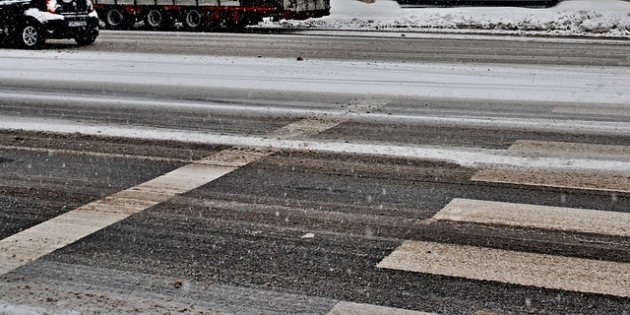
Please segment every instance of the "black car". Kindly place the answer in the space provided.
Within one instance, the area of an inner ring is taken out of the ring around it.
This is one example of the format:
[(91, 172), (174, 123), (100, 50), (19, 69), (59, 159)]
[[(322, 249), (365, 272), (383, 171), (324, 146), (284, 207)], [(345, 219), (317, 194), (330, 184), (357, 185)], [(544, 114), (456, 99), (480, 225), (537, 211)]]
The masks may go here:
[(99, 32), (99, 21), (98, 16), (90, 0), (0, 0), (0, 40), (26, 48), (36, 49), (42, 47), (46, 39), (52, 38), (59, 39), (73, 38), (79, 45), (91, 45), (97, 37)]

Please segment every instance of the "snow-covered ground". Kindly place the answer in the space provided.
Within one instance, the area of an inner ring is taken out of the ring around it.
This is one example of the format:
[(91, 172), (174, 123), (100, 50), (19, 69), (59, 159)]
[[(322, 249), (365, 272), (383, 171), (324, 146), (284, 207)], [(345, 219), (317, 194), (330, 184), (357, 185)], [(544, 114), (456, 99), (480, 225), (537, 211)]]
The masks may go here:
[(625, 106), (630, 103), (630, 68), (620, 67), (563, 66), (539, 65), (511, 65), (374, 62), (322, 60), (302, 60), (275, 58), (195, 56), (116, 53), (80, 51), (64, 54), (53, 51), (35, 51), (7, 50), (0, 52), (0, 80), (37, 80), (54, 77), (56, 81), (77, 82), (93, 82), (95, 86), (111, 83), (134, 85), (170, 86), (200, 88), (208, 87), (229, 89), (236, 87), (249, 91), (269, 91), (340, 94), (353, 93), (357, 95), (376, 97), (409, 97), (499, 101), (568, 103), (572, 105), (604, 105)]
[(331, 0), (331, 15), (324, 18), (301, 21), (282, 21), (281, 26), (312, 29), (337, 30), (386, 31), (411, 32), (415, 31), (446, 32), (469, 32), (511, 34), (614, 37), (630, 38), (630, 2), (618, 0), (567, 0), (551, 8), (477, 7), (443, 8), (425, 8), (403, 9), (394, 0), (378, 0), (370, 5), (356, 0)]

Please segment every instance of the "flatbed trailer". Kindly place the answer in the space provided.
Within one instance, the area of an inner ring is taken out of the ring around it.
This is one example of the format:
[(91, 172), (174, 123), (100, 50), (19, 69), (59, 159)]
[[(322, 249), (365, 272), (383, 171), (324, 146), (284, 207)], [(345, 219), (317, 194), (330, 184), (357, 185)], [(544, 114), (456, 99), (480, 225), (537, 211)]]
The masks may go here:
[(134, 26), (136, 22), (143, 22), (145, 28), (154, 30), (171, 29), (179, 21), (186, 30), (197, 31), (219, 27), (240, 28), (260, 22), (265, 18), (270, 18), (274, 20), (287, 19), (305, 19), (325, 16), (330, 14), (330, 0), (95, 0), (93, 5), (108, 29), (128, 29)]

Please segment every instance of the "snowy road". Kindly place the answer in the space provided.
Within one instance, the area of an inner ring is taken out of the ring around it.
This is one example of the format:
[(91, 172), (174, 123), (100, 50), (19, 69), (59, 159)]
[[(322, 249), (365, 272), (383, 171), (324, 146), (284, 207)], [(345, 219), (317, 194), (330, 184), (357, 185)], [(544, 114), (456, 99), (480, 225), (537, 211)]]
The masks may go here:
[[(164, 32), (103, 31), (95, 45), (83, 49), (92, 51), (152, 53), (215, 56), (233, 56), (295, 59), (299, 57), (310, 59), (352, 60), (382, 62), (459, 63), (538, 64), (547, 65), (612, 66), (630, 66), (630, 58), (627, 52), (630, 47), (630, 42), (622, 40), (598, 40), (563, 38), (544, 38), (516, 36), (485, 36), (446, 34), (431, 34), (396, 32), (346, 32), (321, 30), (301, 31), (279, 30), (281, 35), (255, 34), (247, 34)], [(59, 42), (60, 45), (51, 48), (66, 48), (66, 42)]]
[(253, 92), (264, 91), (333, 94), (351, 94), (373, 97), (441, 98), (490, 101), (549, 102), (560, 104), (611, 104), (619, 106), (630, 103), (630, 69), (623, 67), (588, 67), (469, 64), (425, 64), (411, 63), (305, 60), (301, 61), (281, 58), (215, 57), (143, 54), (74, 52), (76, 53), (1, 51), (0, 79), (34, 81), (53, 77), (55, 82), (102, 84), (145, 85), (197, 89), (208, 87), (216, 89), (240, 89)]
[[(630, 302), (630, 211), (630, 75), (627, 43), (614, 41), (446, 37), (432, 38), (282, 35), (177, 34), (169, 43), (168, 33), (105, 33), (96, 46), (77, 50), (62, 41), (43, 51), (0, 50), (0, 314), (78, 313), (383, 314), (500, 314), (544, 313), (623, 314)], [(165, 43), (152, 52), (148, 44)]]

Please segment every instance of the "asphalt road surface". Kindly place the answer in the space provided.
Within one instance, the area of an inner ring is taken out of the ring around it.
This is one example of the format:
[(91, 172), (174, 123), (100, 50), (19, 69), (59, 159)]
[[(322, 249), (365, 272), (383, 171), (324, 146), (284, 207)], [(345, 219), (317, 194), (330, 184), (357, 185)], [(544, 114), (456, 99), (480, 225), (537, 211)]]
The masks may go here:
[(64, 41), (54, 43), (42, 52), (0, 50), (0, 314), (148, 313), (152, 314), (628, 314), (630, 308), (630, 115), (628, 43), (615, 41), (429, 36), (393, 36), (281, 34), (203, 34), (136, 32), (104, 32), (94, 46), (80, 49)]
[(508, 39), (501, 37), (456, 37), (442, 36), (438, 34), (430, 35), (395, 33), (387, 33), (377, 37), (365, 32), (350, 32), (341, 37), (335, 32), (300, 31), (288, 32), (283, 36), (263, 34), (206, 34), (179, 32), (171, 36), (164, 36), (163, 33), (143, 32), (120, 33), (111, 31), (102, 33), (97, 44), (87, 50), (106, 51), (144, 52), (194, 55), (247, 56), (329, 59), (345, 59), (367, 61), (448, 62), (465, 62), (525, 64), (581, 65), (604, 66), (630, 66), (630, 58), (628, 54), (628, 43), (624, 41), (575, 41), (544, 39), (537, 41), (526, 41), (516, 38)]

